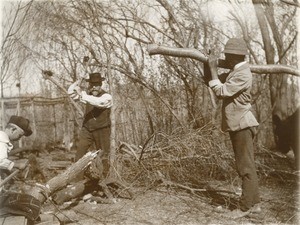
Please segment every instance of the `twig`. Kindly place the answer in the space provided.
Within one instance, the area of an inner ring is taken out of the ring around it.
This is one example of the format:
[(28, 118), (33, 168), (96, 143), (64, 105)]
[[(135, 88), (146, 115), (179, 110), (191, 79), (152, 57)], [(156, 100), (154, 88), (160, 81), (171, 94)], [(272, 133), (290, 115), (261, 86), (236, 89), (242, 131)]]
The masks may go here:
[(188, 191), (193, 194), (196, 194), (196, 192), (220, 192), (232, 194), (237, 195), (235, 192), (224, 190), (209, 189), (203, 188), (200, 189), (196, 188), (192, 188), (188, 186), (184, 185), (168, 180), (164, 178), (162, 174), (158, 171), (158, 172), (160, 178), (159, 180), (161, 181), (163, 185), (168, 186), (174, 186)]

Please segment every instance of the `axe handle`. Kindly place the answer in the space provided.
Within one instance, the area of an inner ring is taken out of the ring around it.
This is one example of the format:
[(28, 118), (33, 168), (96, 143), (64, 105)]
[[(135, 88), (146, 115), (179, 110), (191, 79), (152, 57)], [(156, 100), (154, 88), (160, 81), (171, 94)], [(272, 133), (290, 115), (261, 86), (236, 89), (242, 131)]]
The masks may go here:
[[(0, 182), (0, 187), (1, 187), (11, 179), (18, 173), (22, 170), (17, 168), (14, 172), (13, 172)], [(29, 163), (29, 162), (27, 159), (25, 163), (25, 169)]]
[(0, 182), (0, 187), (1, 187), (5, 184), (19, 172), (21, 171), (18, 169), (13, 172), (3, 180)]

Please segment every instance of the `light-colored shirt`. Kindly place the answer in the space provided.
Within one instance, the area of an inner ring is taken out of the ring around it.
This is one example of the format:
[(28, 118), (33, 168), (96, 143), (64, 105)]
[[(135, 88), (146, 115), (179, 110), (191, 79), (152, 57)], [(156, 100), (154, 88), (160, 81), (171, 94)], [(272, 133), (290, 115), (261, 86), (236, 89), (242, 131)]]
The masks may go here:
[(252, 76), (248, 62), (241, 62), (234, 67), (233, 71), (229, 74), (224, 83), (223, 83), (218, 79), (211, 80), (209, 83), (209, 87), (213, 90), (217, 97), (223, 99), (222, 110), (222, 131), (236, 131), (244, 129), (250, 127), (258, 126), (259, 124), (251, 111), (251, 98)]
[(110, 94), (106, 93), (98, 97), (91, 95), (87, 94), (86, 91), (81, 91), (81, 93), (79, 96), (78, 92), (75, 91), (75, 89), (80, 89), (78, 80), (76, 82), (71, 85), (70, 86), (68, 89), (68, 93), (72, 99), (76, 100), (80, 100), (80, 102), (87, 103), (99, 108), (111, 108), (113, 103), (112, 102), (112, 97)]
[(6, 169), (10, 170), (13, 168), (14, 164), (15, 163), (8, 159), (8, 154), (13, 148), (13, 146), (9, 139), (8, 135), (5, 132), (1, 131), (0, 132), (0, 169)]

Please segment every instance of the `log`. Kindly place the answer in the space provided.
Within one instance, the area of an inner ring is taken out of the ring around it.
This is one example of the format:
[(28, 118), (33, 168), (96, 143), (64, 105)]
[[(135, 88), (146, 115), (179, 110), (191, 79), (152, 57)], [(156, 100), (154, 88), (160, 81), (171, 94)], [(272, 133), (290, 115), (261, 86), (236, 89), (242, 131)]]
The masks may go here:
[[(207, 63), (208, 58), (201, 53), (201, 52), (196, 49), (190, 48), (181, 48), (162, 46), (155, 44), (150, 44), (147, 49), (150, 56), (153, 55), (163, 55), (177, 57), (181, 57), (194, 59), (199, 61), (203, 63)], [(300, 70), (288, 65), (279, 65), (269, 64), (267, 65), (250, 65), (250, 68), (253, 73), (260, 74), (289, 74), (295, 76), (300, 76)], [(224, 62), (224, 60), (219, 60), (219, 67), (226, 68), (227, 68)]]
[(51, 179), (44, 185), (41, 184), (37, 184), (30, 190), (28, 194), (34, 197), (42, 203), (50, 196), (56, 191), (68, 185), (74, 178), (88, 167), (92, 161), (97, 155), (99, 151), (95, 151), (97, 152), (90, 152), (86, 153), (83, 157), (69, 167), (62, 173), (56, 176)]
[(84, 180), (82, 180), (78, 182), (69, 186), (68, 187), (58, 191), (52, 196), (55, 203), (59, 205), (63, 203), (79, 196), (84, 192), (85, 188), (85, 183), (88, 181)]
[(25, 148), (24, 147), (22, 148), (16, 148), (12, 150), (9, 154), (9, 156), (13, 156), (19, 153), (27, 152), (38, 151), (39, 151), (39, 149), (27, 148), (29, 147)]

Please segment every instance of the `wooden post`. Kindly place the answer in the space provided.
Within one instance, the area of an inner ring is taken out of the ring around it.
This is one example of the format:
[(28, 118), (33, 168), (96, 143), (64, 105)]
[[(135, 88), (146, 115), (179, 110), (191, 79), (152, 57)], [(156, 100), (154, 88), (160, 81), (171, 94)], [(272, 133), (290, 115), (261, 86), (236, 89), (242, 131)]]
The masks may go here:
[(56, 119), (55, 108), (55, 104), (50, 105), (52, 106), (53, 117), (53, 121), (51, 121), (52, 125), (53, 125), (54, 135), (54, 143), (56, 143), (57, 139), (57, 132)]
[(34, 98), (31, 98), (31, 111), (32, 119), (31, 124), (33, 132), (34, 137), (33, 139), (35, 140), (37, 136), (36, 121), (35, 111)]
[(67, 150), (70, 151), (70, 137), (69, 120), (69, 109), (68, 105), (69, 105), (67, 100), (68, 99), (64, 98), (64, 134), (63, 138), (64, 144)]
[[(19, 96), (17, 100), (17, 113), (14, 114), (20, 116), (21, 108), (20, 103), (21, 105), (20, 100), (20, 93)], [(23, 146), (22, 137), (18, 142), (19, 147), (22, 148)]]
[(5, 99), (1, 98), (1, 130), (4, 130), (5, 126), (4, 110), (4, 100)]

